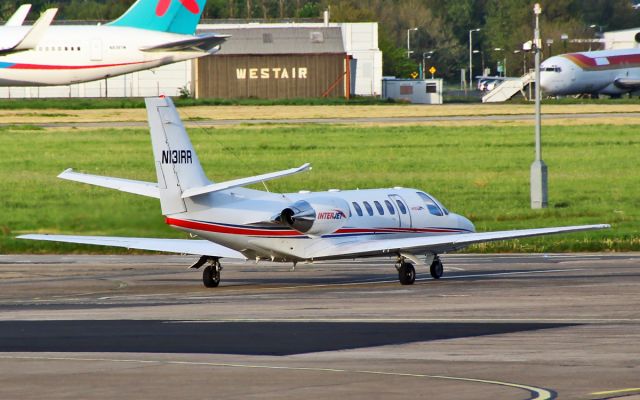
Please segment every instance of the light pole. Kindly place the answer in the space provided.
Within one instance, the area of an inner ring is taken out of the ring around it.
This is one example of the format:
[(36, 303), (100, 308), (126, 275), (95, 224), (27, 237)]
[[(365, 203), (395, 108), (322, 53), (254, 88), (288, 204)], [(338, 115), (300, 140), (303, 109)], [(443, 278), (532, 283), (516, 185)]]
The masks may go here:
[(481, 28), (475, 28), (477, 29), (473, 29), (469, 30), (469, 88), (471, 91), (473, 82), (472, 66), (473, 64), (472, 58), (473, 54), (472, 41), (472, 34), (475, 32), (479, 32)]
[(546, 42), (548, 50), (547, 58), (548, 58), (552, 56), (552, 46), (554, 42), (554, 40), (552, 39), (546, 39)]
[(494, 51), (502, 51), (503, 53), (503, 62), (502, 66), (503, 70), (502, 72), (502, 76), (505, 77), (507, 76), (507, 72), (506, 61), (507, 63), (506, 53), (505, 49), (501, 48), (494, 48)]
[(430, 59), (434, 53), (436, 51), (434, 50), (429, 50), (431, 51), (423, 52), (422, 55), (422, 74), (421, 79), (424, 79), (426, 65), (425, 63), (425, 59)]
[(473, 49), (472, 54), (479, 54), (481, 57), (481, 65), (482, 71), (481, 75), (484, 76), (485, 66), (484, 52), (480, 50), (474, 50)]
[(535, 24), (533, 50), (535, 51), (535, 148), (535, 159), (531, 166), (530, 184), (531, 196), (531, 209), (547, 208), (548, 204), (547, 166), (542, 159), (541, 140), (541, 113), (540, 66), (540, 59), (541, 45), (539, 25), (539, 16), (542, 10), (540, 4), (536, 3), (534, 6), (535, 20)]
[(565, 33), (564, 33), (562, 34), (561, 35), (561, 39), (563, 43), (563, 52), (566, 53), (567, 51), (567, 42), (569, 38), (569, 35)]
[(412, 28), (407, 29), (407, 58), (410, 58), (411, 56), (412, 51), (410, 49), (410, 32), (412, 31), (416, 31), (419, 29), (416, 27)]

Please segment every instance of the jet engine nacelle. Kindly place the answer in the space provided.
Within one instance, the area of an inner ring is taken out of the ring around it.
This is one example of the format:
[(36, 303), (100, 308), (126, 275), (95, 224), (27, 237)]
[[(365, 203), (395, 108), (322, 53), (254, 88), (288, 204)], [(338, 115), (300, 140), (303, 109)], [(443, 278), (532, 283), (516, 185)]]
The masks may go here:
[(290, 206), (284, 209), (280, 214), (280, 221), (299, 232), (312, 236), (320, 236), (332, 233), (341, 228), (346, 222), (350, 215), (349, 205), (345, 200), (337, 198), (325, 197), (320, 197), (297, 201)]

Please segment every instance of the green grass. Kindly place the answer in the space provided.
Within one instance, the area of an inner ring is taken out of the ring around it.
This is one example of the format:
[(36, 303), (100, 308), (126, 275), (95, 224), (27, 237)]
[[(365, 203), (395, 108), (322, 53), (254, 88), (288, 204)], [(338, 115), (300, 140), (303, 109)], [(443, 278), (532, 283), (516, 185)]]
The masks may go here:
[[(0, 110), (31, 109), (59, 109), (70, 110), (93, 109), (111, 109), (144, 108), (145, 104), (143, 98), (95, 98), (91, 99), (79, 98), (57, 98), (53, 99), (0, 99)], [(342, 98), (305, 98), (283, 99), (258, 99), (254, 98), (240, 99), (184, 99), (175, 97), (174, 102), (178, 107), (193, 106), (226, 105), (244, 105), (253, 106), (276, 105), (365, 105), (388, 104), (406, 104), (404, 103), (396, 103), (392, 100), (383, 100), (372, 97), (354, 97), (349, 100)], [(53, 114), (52, 116), (64, 116), (64, 114)], [(41, 116), (48, 114), (37, 114)]]
[[(271, 191), (321, 190), (402, 186), (420, 188), (434, 195), (451, 210), (470, 217), (479, 231), (596, 223), (612, 223), (612, 230), (497, 243), (473, 247), (471, 251), (640, 251), (640, 176), (638, 169), (640, 142), (637, 126), (614, 126), (544, 127), (543, 157), (549, 167), (549, 209), (531, 210), (529, 204), (529, 169), (533, 156), (533, 129), (529, 127), (365, 127), (312, 125), (300, 126), (247, 126), (189, 131), (209, 177), (218, 181), (283, 169), (309, 162), (313, 164), (313, 171), (269, 182)], [(56, 175), (68, 167), (84, 172), (151, 181), (156, 180), (147, 130), (70, 130), (66, 132), (3, 126), (0, 151), (0, 253), (69, 252), (119, 252), (105, 248), (16, 240), (15, 235), (32, 232), (163, 237), (184, 237), (164, 225), (157, 200), (57, 179)]]

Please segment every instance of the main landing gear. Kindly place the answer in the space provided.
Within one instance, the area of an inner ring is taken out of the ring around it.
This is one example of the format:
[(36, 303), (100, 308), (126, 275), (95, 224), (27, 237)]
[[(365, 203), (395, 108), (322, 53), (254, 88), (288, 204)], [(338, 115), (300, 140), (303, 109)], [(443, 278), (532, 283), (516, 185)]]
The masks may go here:
[[(410, 285), (415, 282), (416, 274), (415, 269), (413, 264), (409, 262), (403, 257), (400, 258), (399, 264), (395, 264), (398, 271), (399, 278), (399, 282), (403, 285)], [(433, 259), (430, 266), (430, 273), (433, 279), (440, 279), (443, 275), (443, 265), (440, 259), (437, 255), (434, 255)]]
[(219, 286), (222, 267), (220, 263), (218, 258), (215, 258), (207, 256), (202, 256), (197, 262), (189, 268), (198, 269), (207, 262), (210, 264), (206, 266), (203, 271), (203, 283), (205, 287), (209, 288), (213, 288)]

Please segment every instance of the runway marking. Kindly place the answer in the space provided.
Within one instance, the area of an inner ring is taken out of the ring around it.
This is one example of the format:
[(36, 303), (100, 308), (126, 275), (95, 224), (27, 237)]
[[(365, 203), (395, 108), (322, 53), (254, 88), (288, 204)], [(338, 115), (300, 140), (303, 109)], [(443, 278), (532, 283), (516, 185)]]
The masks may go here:
[(352, 323), (365, 322), (401, 322), (405, 323), (418, 322), (472, 322), (495, 323), (533, 323), (531, 322), (558, 323), (594, 324), (601, 323), (640, 323), (640, 318), (626, 319), (609, 319), (587, 318), (458, 318), (454, 319), (450, 318), (323, 318), (228, 318), (206, 319), (178, 320), (168, 320), (161, 322), (168, 324), (195, 323), (216, 323), (239, 322), (348, 322)]
[(509, 387), (519, 389), (529, 392), (531, 396), (526, 400), (552, 400), (556, 398), (556, 394), (552, 391), (548, 389), (515, 383), (481, 379), (449, 376), (407, 373), (391, 372), (368, 370), (353, 370), (334, 368), (306, 367), (295, 367), (271, 365), (219, 363), (170, 360), (111, 359), (109, 358), (93, 358), (26, 356), (0, 356), (0, 359), (60, 361), (112, 362), (125, 363), (154, 364), (177, 365), (206, 366), (228, 368), (265, 369), (280, 370), (344, 373), (390, 376), (452, 380), (467, 382), (478, 383)]
[[(266, 287), (262, 290), (286, 290), (310, 288), (335, 287), (342, 286), (353, 286), (390, 283), (397, 283), (396, 279), (385, 280), (383, 279), (377, 280), (378, 279), (372, 279), (335, 283), (319, 284), (298, 285), (290, 286)], [(568, 272), (585, 270), (585, 268), (573, 268), (571, 269), (537, 270), (525, 271), (504, 272), (494, 273), (488, 273), (461, 275), (442, 277), (441, 280), (453, 280), (463, 278), (477, 278), (499, 276), (548, 273)], [(217, 295), (215, 296), (200, 296), (186, 297), (186, 299), (193, 300), (215, 299), (220, 297)], [(231, 290), (225, 290), (224, 293), (236, 292), (244, 290), (241, 287), (235, 288)], [(416, 281), (423, 281), (434, 280), (430, 277), (424, 278), (416, 278)]]
[(591, 393), (591, 395), (608, 395), (625, 393), (634, 392), (640, 391), (640, 388), (629, 388), (627, 389), (622, 389), (609, 391), (595, 392)]

